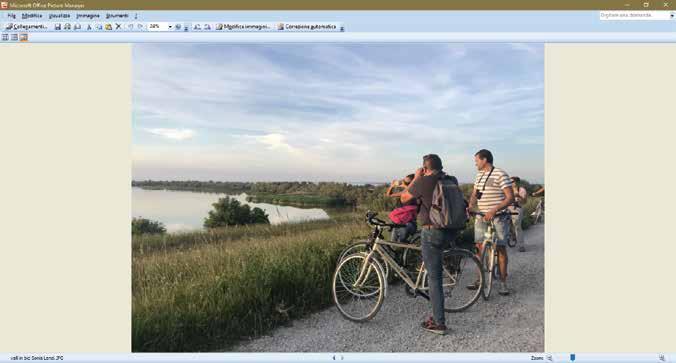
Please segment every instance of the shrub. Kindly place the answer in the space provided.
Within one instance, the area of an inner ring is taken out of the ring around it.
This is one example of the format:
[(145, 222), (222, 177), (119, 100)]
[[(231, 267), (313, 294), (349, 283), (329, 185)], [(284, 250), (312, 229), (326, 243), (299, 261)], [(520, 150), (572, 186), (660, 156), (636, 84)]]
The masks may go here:
[(133, 218), (131, 223), (132, 229), (132, 235), (151, 234), (162, 234), (166, 233), (166, 229), (164, 225), (160, 222), (147, 219), (143, 218)]
[(204, 227), (211, 228), (240, 225), (257, 224), (261, 223), (266, 224), (270, 223), (267, 214), (261, 209), (256, 207), (252, 209), (247, 205), (242, 205), (238, 200), (226, 197), (213, 204), (214, 210), (210, 211), (208, 216), (204, 222)]

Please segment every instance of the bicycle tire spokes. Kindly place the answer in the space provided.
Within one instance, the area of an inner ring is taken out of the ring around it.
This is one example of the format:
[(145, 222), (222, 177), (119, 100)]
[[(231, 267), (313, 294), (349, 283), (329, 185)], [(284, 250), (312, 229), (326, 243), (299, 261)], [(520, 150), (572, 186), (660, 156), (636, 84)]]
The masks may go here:
[(339, 265), (333, 279), (333, 296), (334, 302), (343, 316), (351, 320), (358, 321), (370, 320), (377, 312), (382, 304), (385, 294), (386, 287), (383, 272), (377, 261), (373, 259), (368, 259), (366, 255), (362, 254), (357, 254), (346, 257)]

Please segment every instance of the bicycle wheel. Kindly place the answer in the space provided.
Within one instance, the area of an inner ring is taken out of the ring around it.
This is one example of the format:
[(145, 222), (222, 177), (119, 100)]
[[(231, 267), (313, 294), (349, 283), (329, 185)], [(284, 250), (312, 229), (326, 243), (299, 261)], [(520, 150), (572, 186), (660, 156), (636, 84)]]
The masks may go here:
[(355, 322), (362, 322), (372, 319), (377, 313), (382, 305), (386, 292), (387, 287), (382, 269), (378, 261), (372, 258), (368, 259), (366, 254), (353, 254), (343, 259), (336, 269), (333, 277), (332, 288), (332, 295), (334, 303), (344, 317)]
[(517, 240), (516, 236), (515, 227), (512, 225), (510, 229), (510, 236), (508, 240), (508, 246), (511, 248), (515, 247), (517, 244)]
[[(368, 249), (368, 243), (365, 241), (358, 241), (347, 246), (341, 253), (338, 258), (337, 265), (346, 257), (356, 253), (366, 253), (370, 252)], [(378, 255), (374, 258), (377, 258), (379, 263), (380, 263), (386, 278), (389, 282), (389, 272), (390, 268), (388, 264)]]
[[(484, 280), (483, 275), (484, 275), (481, 263), (475, 255), (468, 251), (460, 249), (452, 249), (444, 252), (443, 261), (442, 286), (444, 297), (444, 310), (447, 312), (457, 312), (464, 311), (475, 303), (478, 299), (481, 293), (481, 289), (470, 290), (465, 287), (478, 282), (481, 287)], [(428, 292), (429, 288), (427, 279), (428, 275), (426, 270), (423, 273), (423, 282), (419, 290)]]
[(490, 296), (492, 288), (493, 275), (493, 271), (495, 267), (494, 260), (493, 244), (489, 244), (484, 247), (481, 260), (484, 274), (483, 279), (483, 284), (481, 290), (484, 300), (488, 300)]
[(444, 308), (446, 312), (458, 312), (466, 310), (476, 302), (481, 294), (481, 289), (470, 290), (465, 287), (479, 280), (479, 286), (483, 286), (483, 272), (481, 263), (475, 255), (468, 251), (460, 249), (452, 249), (444, 253), (444, 269), (443, 278)]

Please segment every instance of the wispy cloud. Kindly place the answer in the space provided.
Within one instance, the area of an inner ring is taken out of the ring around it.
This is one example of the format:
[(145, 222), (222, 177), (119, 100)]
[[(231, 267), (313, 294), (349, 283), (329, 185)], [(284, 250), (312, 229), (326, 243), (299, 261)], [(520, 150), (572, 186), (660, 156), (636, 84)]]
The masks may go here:
[[(421, 155), (432, 152), (439, 153), (461, 178), (470, 179), (474, 172), (471, 157), (478, 148), (492, 148), (502, 167), (531, 179), (543, 179), (544, 105), (542, 45), (496, 44), (474, 44), (336, 45), (332, 44), (274, 45), (147, 45), (134, 45), (134, 176), (144, 178), (201, 179), (274, 180), (289, 179), (334, 180), (386, 180), (417, 167)], [(192, 140), (190, 163), (184, 164), (177, 161), (187, 152), (184, 143), (167, 145), (148, 137), (148, 133), (168, 139), (183, 140), (201, 136)], [(240, 170), (235, 161), (245, 160), (267, 174), (254, 176), (252, 168)]]
[(145, 129), (148, 133), (159, 136), (169, 139), (174, 140), (184, 140), (191, 139), (195, 135), (195, 131), (190, 129), (182, 129), (160, 128), (151, 128), (149, 129)]

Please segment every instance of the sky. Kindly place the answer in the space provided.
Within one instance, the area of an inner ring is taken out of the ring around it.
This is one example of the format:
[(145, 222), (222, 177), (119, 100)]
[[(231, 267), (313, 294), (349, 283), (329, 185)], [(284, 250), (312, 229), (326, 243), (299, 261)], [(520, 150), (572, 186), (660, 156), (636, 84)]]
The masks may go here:
[(271, 44), (267, 45), (199, 44), (136, 44), (133, 49), (132, 178), (140, 180), (300, 181), (385, 182), (415, 172), (425, 154), (436, 153), (442, 158), (445, 171), (465, 182), (471, 181), (476, 173), (473, 158), (475, 152), (483, 148), (493, 151), (496, 166), (535, 183), (544, 181), (544, 60), (542, 44), (439, 43), (435, 44)]

